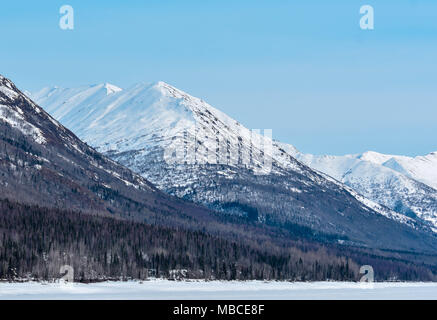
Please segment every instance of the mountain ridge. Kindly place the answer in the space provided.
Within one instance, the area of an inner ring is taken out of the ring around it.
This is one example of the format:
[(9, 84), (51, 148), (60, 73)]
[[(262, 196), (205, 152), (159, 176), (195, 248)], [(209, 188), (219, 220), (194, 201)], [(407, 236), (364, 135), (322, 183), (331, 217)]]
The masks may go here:
[(208, 221), (210, 214), (207, 210), (168, 196), (145, 179), (113, 161), (104, 157), (78, 138), (27, 97), (9, 80), (1, 75), (0, 80), (0, 159), (0, 182), (1, 198), (20, 202), (26, 204), (65, 209), (66, 208), (87, 213), (107, 214), (111, 216), (129, 217), (152, 223), (165, 220), (167, 224), (183, 223), (181, 212), (186, 211), (192, 218), (203, 217)]
[[(383, 154), (371, 151), (359, 154), (336, 156), (323, 155), (319, 156), (301, 153), (294, 147), (290, 147), (290, 152), (299, 160), (311, 167), (327, 174), (344, 183), (364, 196), (390, 208), (394, 211), (428, 221), (433, 225), (433, 229), (437, 232), (437, 191), (434, 187), (433, 175), (437, 172), (437, 158), (436, 153), (432, 152), (427, 155), (412, 157)], [(426, 166), (418, 171), (418, 166), (425, 162)]]
[[(428, 226), (407, 216), (398, 214), (363, 197), (334, 179), (314, 171), (297, 160), (268, 137), (253, 132), (207, 103), (163, 82), (148, 85), (140, 84), (105, 97), (93, 96), (93, 92), (74, 89), (58, 89), (50, 96), (35, 95), (39, 103), (87, 142), (114, 160), (130, 168), (148, 179), (160, 189), (168, 193), (228, 214), (248, 216), (262, 223), (277, 224), (298, 223), (323, 232), (342, 234), (379, 246), (394, 242), (381, 229), (387, 217), (416, 229), (430, 230)], [(169, 149), (182, 148), (184, 157), (173, 163), (166, 162), (165, 153)], [(271, 141), (271, 149), (262, 148)], [(263, 172), (267, 164), (271, 165), (268, 172)], [(253, 144), (252, 137), (257, 139), (260, 144)], [(250, 155), (246, 160), (243, 155)]]

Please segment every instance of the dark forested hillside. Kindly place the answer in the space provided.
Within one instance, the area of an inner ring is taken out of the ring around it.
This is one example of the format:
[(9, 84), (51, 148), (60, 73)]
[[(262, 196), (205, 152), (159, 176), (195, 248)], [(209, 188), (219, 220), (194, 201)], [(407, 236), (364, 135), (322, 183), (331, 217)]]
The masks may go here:
[[(127, 278), (143, 279), (153, 276), (170, 278), (233, 279), (336, 280), (359, 280), (359, 265), (353, 260), (315, 244), (302, 245), (297, 242), (285, 248), (265, 244), (262, 248), (236, 241), (231, 241), (199, 232), (174, 229), (105, 217), (94, 216), (71, 211), (64, 211), (17, 204), (6, 200), (0, 200), (0, 279), (16, 280), (26, 278), (33, 278), (49, 280), (59, 278), (61, 265), (71, 265), (74, 269), (75, 281), (95, 281), (104, 279)], [(429, 268), (413, 266), (402, 262), (385, 261), (373, 256), (372, 261), (377, 271), (382, 270), (376, 277), (382, 279), (392, 277), (409, 280), (432, 280), (433, 275)]]
[(293, 254), (274, 253), (266, 248), (262, 250), (235, 242), (228, 241), (199, 232), (191, 232), (77, 213), (19, 205), (6, 201), (0, 201), (0, 278), (34, 277), (42, 279), (58, 278), (61, 265), (70, 265), (74, 267), (76, 280), (91, 280), (122, 277), (145, 278), (151, 274), (170, 278), (176, 270), (190, 278), (249, 279), (327, 279), (350, 280), (355, 279), (356, 275), (346, 259), (340, 258), (325, 260), (324, 257), (312, 258), (307, 254), (292, 249)]

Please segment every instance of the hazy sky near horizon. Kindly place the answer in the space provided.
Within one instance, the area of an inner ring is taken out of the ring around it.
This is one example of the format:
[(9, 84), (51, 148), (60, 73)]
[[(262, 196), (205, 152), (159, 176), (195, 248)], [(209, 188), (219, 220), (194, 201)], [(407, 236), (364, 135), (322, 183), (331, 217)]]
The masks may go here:
[[(437, 0), (334, 0), (278, 1), (235, 0), (209, 1), (204, 0), (92, 1), (67, 0), (59, 1), (17, 1), (2, 3), (0, 14), (1, 45), (0, 56), (0, 73), (10, 78), (22, 89), (34, 91), (46, 86), (68, 87), (107, 82), (126, 88), (138, 82), (164, 81), (206, 101), (239, 121), (249, 128), (272, 129), (274, 138), (294, 145), (303, 152), (318, 154), (335, 154), (358, 153), (370, 150), (386, 153), (413, 155), (425, 154), (437, 150)], [(59, 29), (59, 8), (66, 3), (75, 9), (75, 30), (67, 31)], [(375, 12), (375, 29), (364, 31), (359, 28), (361, 5), (373, 5)]]

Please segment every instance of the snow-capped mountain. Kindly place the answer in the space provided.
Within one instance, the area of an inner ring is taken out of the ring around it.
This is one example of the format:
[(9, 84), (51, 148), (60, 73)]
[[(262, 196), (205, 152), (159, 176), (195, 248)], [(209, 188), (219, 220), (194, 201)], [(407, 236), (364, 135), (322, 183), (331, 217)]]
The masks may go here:
[(233, 214), (270, 225), (282, 225), (299, 232), (304, 232), (299, 226), (303, 226), (321, 234), (334, 234), (341, 242), (386, 247), (397, 245), (399, 241), (392, 233), (405, 232), (408, 228), (430, 230), (421, 222), (400, 214), (363, 197), (350, 188), (325, 174), (314, 171), (294, 158), (291, 152), (265, 135), (250, 130), (200, 99), (194, 97), (163, 82), (151, 84), (139, 84), (125, 90), (106, 84), (69, 89), (57, 88), (46, 88), (32, 95), (33, 99), (64, 125), (69, 128), (85, 141), (101, 152), (138, 173), (166, 192), (229, 214)]
[[(187, 159), (177, 159), (200, 163), (204, 163), (228, 161), (233, 163), (244, 162), (243, 154), (248, 155), (247, 164), (253, 164), (252, 169), (262, 169), (262, 162), (261, 151), (251, 152), (251, 140), (265, 141), (264, 137), (248, 130), (237, 122), (201, 100), (190, 96), (162, 82), (150, 85), (139, 84), (127, 91), (110, 90), (106, 88), (118, 88), (112, 85), (104, 84), (74, 89), (47, 88), (31, 96), (42, 105), (57, 119), (102, 152), (113, 152), (122, 153), (134, 150), (142, 154), (149, 153), (151, 148), (158, 147), (166, 151), (188, 148), (196, 149), (196, 152), (187, 154)], [(272, 151), (263, 148), (270, 157)], [(215, 151), (222, 146), (222, 151)], [(136, 171), (142, 171), (137, 166)], [(226, 148), (228, 152), (221, 152)], [(143, 165), (141, 160), (138, 166)], [(162, 183), (157, 179), (156, 183)], [(221, 160), (219, 155), (224, 156)]]
[(387, 155), (374, 152), (367, 152), (362, 154), (339, 156), (319, 156), (301, 153), (293, 146), (282, 144), (280, 145), (300, 161), (313, 168), (329, 175), (342, 182), (360, 194), (395, 211), (416, 219), (422, 219), (431, 223), (437, 231), (437, 191), (436, 186), (437, 176), (437, 153), (432, 153), (426, 156), (412, 157)]
[[(0, 199), (6, 199), (24, 204), (78, 211), (85, 213), (100, 214), (164, 224), (167, 226), (187, 224), (181, 217), (182, 213), (192, 221), (198, 221), (198, 228), (203, 228), (199, 221), (212, 223), (210, 211), (202, 207), (187, 203), (162, 192), (141, 176), (105, 157), (83, 142), (20, 91), (10, 80), (0, 76)], [(102, 86), (108, 93), (118, 91), (114, 86)]]
[(387, 155), (374, 152), (367, 152), (359, 156), (360, 159), (374, 163), (394, 170), (403, 174), (408, 177), (421, 182), (437, 190), (437, 151), (424, 156), (411, 157), (394, 155)]

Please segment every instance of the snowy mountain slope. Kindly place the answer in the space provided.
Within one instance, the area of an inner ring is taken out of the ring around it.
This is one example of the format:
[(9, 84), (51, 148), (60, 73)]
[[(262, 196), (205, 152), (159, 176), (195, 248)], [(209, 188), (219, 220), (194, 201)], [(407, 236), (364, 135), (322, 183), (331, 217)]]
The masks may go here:
[[(148, 181), (126, 168), (103, 156), (83, 142), (22, 93), (10, 80), (0, 76), (0, 198), (25, 204), (37, 205), (41, 207), (56, 208), (71, 210), (94, 214), (102, 214), (162, 224), (169, 226), (189, 225), (188, 221), (198, 221), (197, 228), (203, 228), (202, 223), (214, 224), (210, 211), (170, 196), (160, 191)], [(115, 87), (96, 88), (95, 93), (100, 96), (102, 89), (116, 91)]]
[(390, 168), (403, 174), (411, 178), (421, 182), (437, 190), (437, 152), (433, 152), (423, 156), (412, 157), (380, 154), (375, 152), (367, 152), (361, 155), (360, 154), (360, 159), (381, 165)]
[(402, 224), (418, 229), (428, 229), (421, 222), (395, 213), (364, 198), (349, 188), (326, 175), (315, 172), (295, 159), (291, 154), (276, 144), (268, 137), (255, 133), (200, 99), (191, 96), (163, 82), (151, 84), (139, 84), (129, 89), (115, 92), (100, 91), (103, 85), (70, 89), (52, 88), (31, 96), (57, 119), (72, 130), (82, 139), (108, 156), (145, 177), (160, 189), (172, 194), (229, 214), (244, 216), (251, 220), (273, 225), (285, 225), (292, 229), (296, 225), (309, 227), (317, 232), (334, 234), (346, 242), (383, 247), (389, 247), (397, 244), (393, 233), (406, 232)]
[(342, 182), (360, 194), (399, 213), (415, 218), (423, 219), (437, 228), (437, 190), (432, 187), (434, 183), (427, 184), (423, 182), (428, 179), (433, 182), (432, 177), (437, 171), (437, 161), (433, 168), (433, 154), (423, 157), (411, 158), (407, 157), (386, 155), (372, 152), (356, 155), (334, 156), (318, 156), (300, 153), (294, 147), (281, 144), (282, 148), (288, 148), (289, 152), (299, 160), (311, 167), (327, 174)]
[[(103, 85), (99, 85), (74, 89), (44, 89), (38, 93), (31, 96), (42, 105), (57, 119), (103, 153), (116, 149), (118, 153), (157, 146), (167, 149), (176, 149), (183, 144), (182, 140), (192, 139), (192, 144), (196, 138), (204, 145), (191, 146), (199, 150), (191, 161), (206, 163), (210, 162), (217, 154), (208, 155), (208, 151), (217, 149), (217, 140), (224, 143), (223, 147), (231, 149), (238, 144), (243, 150), (235, 152), (229, 151), (230, 162), (237, 162), (242, 159), (241, 152), (249, 152), (252, 132), (242, 126), (237, 122), (199, 99), (193, 97), (162, 82), (154, 84), (139, 84), (128, 90), (107, 94), (105, 90), (101, 89)], [(263, 136), (256, 135), (257, 139), (263, 140)], [(261, 160), (255, 159), (256, 164)], [(220, 162), (216, 157), (215, 161)]]

